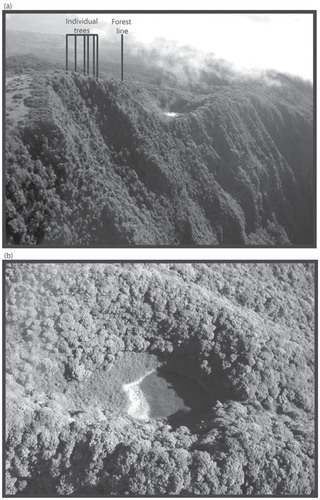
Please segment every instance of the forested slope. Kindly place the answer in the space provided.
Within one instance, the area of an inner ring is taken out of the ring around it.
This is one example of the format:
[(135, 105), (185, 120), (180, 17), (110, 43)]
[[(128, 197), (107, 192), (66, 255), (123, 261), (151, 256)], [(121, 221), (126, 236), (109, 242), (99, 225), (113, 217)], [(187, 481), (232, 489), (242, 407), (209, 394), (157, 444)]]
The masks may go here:
[[(314, 264), (14, 264), (6, 264), (6, 361), (7, 493), (33, 496), (76, 495), (270, 495), (309, 495), (314, 492), (314, 358)], [(201, 384), (210, 398), (210, 407), (190, 423), (181, 412), (172, 420), (138, 421), (128, 415), (121, 382), (130, 382), (151, 368), (155, 358), (162, 365)]]
[(284, 75), (270, 74), (268, 78), (254, 79), (235, 78), (225, 82), (199, 83), (197, 87), (173, 82), (169, 85), (129, 81), (121, 82), (103, 75), (98, 81), (83, 75), (55, 70), (40, 71), (35, 60), (28, 71), (18, 58), (8, 58), (6, 139), (7, 211), (7, 241), (19, 245), (233, 245), (262, 244), (313, 245), (313, 152), (312, 85)]

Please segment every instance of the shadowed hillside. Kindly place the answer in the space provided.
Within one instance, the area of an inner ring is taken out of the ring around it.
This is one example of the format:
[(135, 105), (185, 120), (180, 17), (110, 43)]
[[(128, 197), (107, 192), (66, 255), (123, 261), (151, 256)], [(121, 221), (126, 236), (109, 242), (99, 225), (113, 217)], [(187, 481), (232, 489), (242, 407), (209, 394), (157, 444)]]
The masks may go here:
[(100, 245), (312, 245), (314, 221), (312, 86), (300, 80), (273, 73), (262, 79), (213, 78), (211, 84), (207, 73), (196, 85), (178, 81), (171, 75), (163, 73), (158, 84), (131, 80), (121, 82), (104, 74), (99, 80), (56, 69), (40, 70), (35, 58), (31, 70), (20, 58), (9, 58), (7, 66), (6, 150), (7, 196), (7, 242), (14, 245)]

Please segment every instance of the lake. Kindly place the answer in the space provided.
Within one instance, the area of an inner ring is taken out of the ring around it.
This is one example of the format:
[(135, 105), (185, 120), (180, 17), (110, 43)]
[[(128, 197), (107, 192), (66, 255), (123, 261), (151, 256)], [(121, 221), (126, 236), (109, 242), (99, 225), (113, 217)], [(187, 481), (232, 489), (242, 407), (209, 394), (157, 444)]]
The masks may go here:
[(171, 371), (167, 371), (160, 369), (148, 375), (144, 378), (140, 384), (140, 388), (149, 406), (149, 418), (158, 419), (165, 419), (179, 412), (196, 414), (200, 414), (209, 409), (210, 405), (209, 395), (201, 385), (195, 380)]

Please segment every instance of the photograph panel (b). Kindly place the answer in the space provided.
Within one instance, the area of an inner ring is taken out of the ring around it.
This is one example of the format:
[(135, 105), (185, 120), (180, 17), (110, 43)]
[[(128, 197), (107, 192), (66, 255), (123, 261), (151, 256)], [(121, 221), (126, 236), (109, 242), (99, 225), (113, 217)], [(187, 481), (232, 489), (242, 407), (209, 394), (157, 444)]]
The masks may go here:
[(5, 357), (6, 495), (37, 496), (179, 495), (184, 496), (245, 495), (306, 496), (315, 494), (314, 448), (315, 444), (314, 388), (315, 380), (315, 296), (316, 266), (315, 262), (243, 263), (40, 263), (5, 263)]

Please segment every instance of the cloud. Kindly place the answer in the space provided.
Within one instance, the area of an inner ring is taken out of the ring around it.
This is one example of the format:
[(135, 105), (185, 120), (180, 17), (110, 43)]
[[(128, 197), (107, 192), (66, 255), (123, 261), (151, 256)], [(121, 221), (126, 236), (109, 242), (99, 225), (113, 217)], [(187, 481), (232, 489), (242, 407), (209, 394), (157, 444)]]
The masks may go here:
[(129, 36), (133, 43), (137, 40), (149, 47), (154, 45), (160, 37), (175, 42), (178, 49), (185, 45), (194, 47), (204, 53), (214, 53), (217, 58), (227, 61), (240, 71), (265, 70), (271, 69), (281, 72), (285, 72), (311, 80), (313, 75), (313, 36), (312, 15), (280, 14), (265, 15), (219, 14), (206, 15), (202, 14), (188, 15), (175, 15), (158, 15), (156, 24), (153, 16), (135, 17), (132, 22), (133, 29)]

